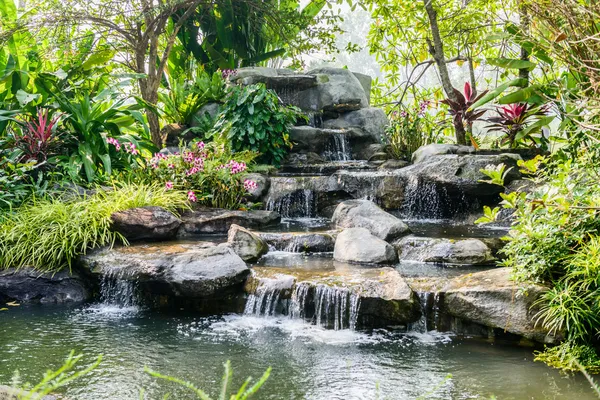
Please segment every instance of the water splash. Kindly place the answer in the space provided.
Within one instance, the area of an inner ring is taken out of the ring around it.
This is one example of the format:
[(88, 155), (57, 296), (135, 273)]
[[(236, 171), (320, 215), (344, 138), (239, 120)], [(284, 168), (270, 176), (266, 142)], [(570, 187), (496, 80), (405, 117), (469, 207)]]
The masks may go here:
[(325, 285), (319, 285), (316, 287), (315, 300), (315, 309), (316, 325), (327, 328), (333, 326), (334, 331), (347, 328), (354, 330), (358, 319), (359, 297), (345, 288), (332, 287)]
[(109, 272), (102, 276), (100, 287), (100, 300), (103, 305), (124, 308), (131, 308), (139, 306), (138, 291), (137, 281), (126, 279), (119, 273)]
[(262, 316), (273, 316), (277, 310), (284, 311), (286, 305), (279, 305), (283, 294), (287, 291), (289, 292), (294, 282), (294, 278), (290, 276), (283, 276), (275, 278), (261, 278), (255, 292), (248, 297), (243, 314), (249, 315)]
[(439, 292), (416, 292), (420, 303), (422, 312), (421, 314), (421, 318), (417, 321), (408, 325), (408, 331), (411, 332), (425, 334), (432, 331), (437, 331), (439, 325), (440, 313), (440, 296)]

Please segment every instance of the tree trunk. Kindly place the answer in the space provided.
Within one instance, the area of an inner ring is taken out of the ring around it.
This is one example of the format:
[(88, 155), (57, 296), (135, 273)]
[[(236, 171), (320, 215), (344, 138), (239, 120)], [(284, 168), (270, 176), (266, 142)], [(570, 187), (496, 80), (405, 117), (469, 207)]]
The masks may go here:
[[(432, 2), (434, 0), (423, 0), (430, 24), (433, 42), (429, 41), (429, 50), (435, 62), (438, 69), (443, 88), (449, 98), (454, 101), (457, 101), (452, 84), (450, 80), (447, 66), (444, 54), (443, 43), (440, 34), (437, 18), (437, 13), (434, 8)], [(466, 136), (464, 126), (462, 122), (458, 122), (454, 124), (457, 145), (466, 145)]]
[[(528, 35), (529, 31), (530, 19), (525, 6), (521, 0), (519, 3), (520, 27), (523, 35)], [(519, 69), (519, 78), (525, 79), (526, 83), (525, 86), (529, 86), (529, 80), (530, 72), (528, 68)], [(530, 53), (521, 45), (520, 52), (520, 59), (524, 61), (530, 61)]]

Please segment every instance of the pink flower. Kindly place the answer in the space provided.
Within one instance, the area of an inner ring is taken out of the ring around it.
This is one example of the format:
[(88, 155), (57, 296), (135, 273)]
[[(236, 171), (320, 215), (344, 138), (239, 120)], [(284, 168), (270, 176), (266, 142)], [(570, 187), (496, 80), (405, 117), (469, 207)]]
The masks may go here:
[(117, 151), (120, 151), (121, 148), (121, 144), (116, 139), (112, 138), (108, 137), (110, 138), (107, 138), (107, 143), (110, 144), (114, 145)]
[(165, 188), (168, 190), (173, 189), (173, 182), (169, 181), (165, 183)]
[(251, 180), (247, 179), (245, 180), (244, 181), (244, 187), (246, 191), (250, 192), (256, 189), (257, 187), (257, 183)]
[(189, 176), (195, 174), (201, 170), (197, 167), (193, 167), (185, 173), (187, 174), (185, 175)]
[(197, 145), (197, 149), (199, 150), (203, 150), (205, 146), (205, 144), (202, 140), (201, 142), (198, 142)]
[(187, 196), (188, 194), (188, 200), (192, 202), (196, 202), (197, 200), (197, 199), (193, 191), (188, 191)]
[(175, 165), (171, 163), (166, 166), (170, 169), (174, 169), (175, 167)]

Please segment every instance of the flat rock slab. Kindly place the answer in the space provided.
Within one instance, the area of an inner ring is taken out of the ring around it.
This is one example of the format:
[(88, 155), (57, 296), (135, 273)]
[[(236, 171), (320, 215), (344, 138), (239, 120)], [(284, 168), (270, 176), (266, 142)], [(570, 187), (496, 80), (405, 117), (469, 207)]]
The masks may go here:
[(128, 247), (103, 248), (92, 251), (80, 259), (82, 266), (90, 270), (93, 274), (110, 276), (120, 279), (136, 281), (154, 294), (168, 295), (184, 298), (211, 298), (240, 287), (250, 272), (246, 264), (229, 246), (204, 242), (178, 244), (136, 245)]
[(178, 233), (178, 237), (187, 237), (195, 235), (210, 234), (227, 234), (232, 224), (238, 225), (252, 229), (259, 229), (280, 223), (281, 217), (277, 212), (272, 211), (256, 210), (245, 211), (237, 210), (229, 210), (209, 208), (205, 208), (196, 210), (184, 212), (181, 217), (182, 223)]
[(532, 305), (548, 288), (538, 285), (528, 285), (518, 284), (510, 279), (511, 273), (510, 268), (497, 268), (449, 279), (440, 278), (414, 279), (407, 279), (414, 292), (427, 293), (435, 293), (439, 301), (439, 313), (456, 318), (460, 320), (478, 324), (486, 327), (499, 329), (509, 333), (542, 343), (555, 343), (560, 340), (560, 336), (552, 335), (536, 323), (536, 315), (539, 310)]
[(446, 264), (467, 265), (486, 265), (493, 264), (495, 259), (489, 246), (483, 240), (477, 239), (466, 239), (456, 240), (440, 238), (433, 238), (413, 236), (407, 236), (392, 243), (397, 250), (400, 260)]
[(245, 261), (250, 262), (258, 260), (260, 257), (268, 252), (268, 245), (260, 236), (238, 225), (232, 224), (228, 234), (228, 244), (235, 252), (239, 256)]
[(318, 293), (324, 293), (323, 287), (358, 296), (358, 317), (359, 325), (372, 327), (383, 326), (387, 324), (405, 324), (416, 321), (420, 316), (420, 308), (419, 303), (411, 289), (396, 270), (388, 267), (378, 268), (361, 268), (350, 265), (340, 266), (334, 271), (313, 271), (309, 270), (265, 267), (255, 267), (251, 276), (246, 283), (245, 290), (250, 294), (255, 294), (261, 285), (266, 285), (279, 291), (281, 299), (288, 299), (292, 297), (295, 290), (301, 285), (307, 291), (305, 298), (306, 317), (313, 317), (310, 310), (314, 313), (314, 306)]
[(111, 215), (112, 229), (120, 233), (129, 241), (139, 241), (144, 240), (151, 241), (171, 239), (175, 237), (181, 222), (175, 215), (161, 207), (153, 206), (142, 207), (129, 209), (122, 211), (116, 212)]
[(284, 251), (302, 253), (310, 253), (333, 252), (335, 243), (335, 239), (338, 233), (337, 231), (329, 232), (299, 232), (289, 233), (267, 232), (256, 232), (271, 248), (280, 251)]
[(41, 273), (31, 268), (23, 268), (18, 270), (12, 269), (0, 270), (0, 303), (4, 302), (15, 301), (19, 303), (39, 303), (43, 304), (79, 302), (90, 300), (91, 296), (87, 283), (76, 271), (72, 274), (68, 271), (60, 271), (55, 274)]

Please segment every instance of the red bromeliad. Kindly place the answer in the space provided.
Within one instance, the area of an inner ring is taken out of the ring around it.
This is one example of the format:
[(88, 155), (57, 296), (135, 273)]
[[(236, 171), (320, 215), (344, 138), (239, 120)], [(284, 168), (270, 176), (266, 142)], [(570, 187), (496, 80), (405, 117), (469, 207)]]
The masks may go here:
[(20, 133), (15, 133), (16, 147), (19, 147), (24, 153), (23, 158), (27, 160), (35, 159), (39, 162), (45, 161), (48, 157), (49, 147), (55, 139), (55, 128), (60, 117), (56, 116), (50, 119), (48, 109), (38, 109), (37, 116), (24, 123)]

